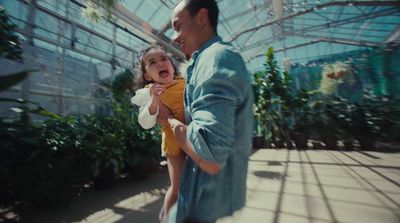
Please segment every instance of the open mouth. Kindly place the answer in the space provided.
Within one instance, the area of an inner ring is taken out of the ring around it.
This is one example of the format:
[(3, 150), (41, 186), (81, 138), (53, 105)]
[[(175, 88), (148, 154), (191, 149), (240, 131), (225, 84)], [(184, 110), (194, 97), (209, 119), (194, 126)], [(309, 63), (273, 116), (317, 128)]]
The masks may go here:
[(169, 72), (166, 70), (162, 70), (159, 72), (159, 76), (162, 78), (166, 78), (169, 77)]

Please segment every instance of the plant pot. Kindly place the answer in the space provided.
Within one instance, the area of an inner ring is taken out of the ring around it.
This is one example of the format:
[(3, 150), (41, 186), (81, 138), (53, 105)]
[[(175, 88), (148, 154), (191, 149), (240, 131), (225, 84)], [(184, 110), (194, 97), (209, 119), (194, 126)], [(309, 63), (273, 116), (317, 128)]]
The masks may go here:
[(312, 142), (313, 148), (313, 149), (317, 150), (321, 150), (325, 148), (321, 142), (319, 141), (314, 141)]
[(337, 144), (337, 138), (331, 137), (326, 137), (328, 138), (323, 138), (322, 140), (325, 145), (326, 145), (326, 149), (331, 150), (336, 150), (338, 149)]
[(253, 148), (256, 149), (265, 148), (266, 144), (266, 142), (264, 136), (253, 136), (252, 140)]
[(274, 146), (276, 147), (274, 148), (284, 148), (285, 147), (284, 143), (285, 142), (281, 140), (277, 140), (273, 142)]
[(294, 149), (295, 147), (294, 141), (290, 139), (286, 142), (285, 141), (285, 146), (289, 149)]
[(366, 150), (375, 150), (376, 146), (375, 148), (375, 139), (371, 137), (362, 137), (364, 138), (359, 138), (357, 139), (360, 145), (361, 149)]
[(301, 149), (307, 149), (308, 135), (303, 133), (293, 133), (292, 138), (296, 146), (296, 148)]
[(10, 183), (9, 179), (8, 179), (5, 177), (0, 175), (0, 195), (1, 199), (0, 202), (0, 206), (3, 205), (7, 205), (8, 201), (9, 203), (11, 199), (10, 192), (10, 186), (9, 188)]
[(93, 178), (94, 189), (99, 190), (104, 190), (113, 188), (113, 187), (115, 183), (115, 177), (116, 177), (112, 167), (104, 167), (106, 166), (102, 167), (101, 168), (98, 175)]
[(353, 150), (354, 146), (353, 145), (353, 140), (345, 140), (343, 141), (344, 149), (344, 150), (349, 151)]

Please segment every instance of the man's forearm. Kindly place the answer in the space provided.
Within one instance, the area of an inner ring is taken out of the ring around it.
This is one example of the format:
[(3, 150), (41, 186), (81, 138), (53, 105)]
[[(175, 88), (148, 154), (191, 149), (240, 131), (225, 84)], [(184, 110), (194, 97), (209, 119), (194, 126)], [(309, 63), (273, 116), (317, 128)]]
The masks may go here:
[(186, 154), (193, 159), (198, 166), (204, 171), (211, 175), (217, 174), (220, 170), (221, 168), (217, 163), (204, 160), (204, 159), (195, 152), (191, 143), (187, 137), (187, 125), (184, 124), (178, 120), (173, 118), (172, 118), (168, 120), (168, 121), (171, 126), (171, 127), (178, 142), (178, 143)]

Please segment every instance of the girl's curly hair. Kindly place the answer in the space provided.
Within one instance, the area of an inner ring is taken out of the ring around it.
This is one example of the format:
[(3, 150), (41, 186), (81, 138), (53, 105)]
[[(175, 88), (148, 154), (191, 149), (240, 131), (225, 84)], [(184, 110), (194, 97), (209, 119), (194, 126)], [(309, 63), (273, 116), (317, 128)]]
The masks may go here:
[(144, 57), (150, 50), (154, 49), (158, 49), (164, 51), (167, 55), (167, 57), (170, 61), (174, 69), (174, 79), (179, 78), (180, 76), (178, 72), (177, 67), (173, 60), (172, 59), (171, 55), (161, 46), (157, 44), (154, 44), (149, 47), (142, 51), (142, 52), (139, 57), (139, 62), (135, 65), (136, 73), (134, 80), (134, 85), (135, 90), (142, 88), (152, 82), (147, 80), (144, 76), (146, 72), (145, 70)]

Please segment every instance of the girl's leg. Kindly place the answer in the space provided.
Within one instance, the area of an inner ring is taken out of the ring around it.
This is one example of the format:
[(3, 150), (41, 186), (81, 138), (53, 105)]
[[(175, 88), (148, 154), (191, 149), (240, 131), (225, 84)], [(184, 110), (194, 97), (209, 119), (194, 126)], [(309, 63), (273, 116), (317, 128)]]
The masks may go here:
[(167, 214), (172, 205), (177, 201), (177, 199), (179, 188), (179, 183), (183, 164), (185, 156), (183, 152), (182, 152), (177, 155), (173, 156), (174, 155), (167, 155), (167, 159), (169, 175), (171, 184), (165, 196), (163, 208), (164, 208), (163, 212), (164, 210), (163, 216), (159, 216), (161, 217), (160, 221), (162, 222), (164, 221), (164, 217)]

